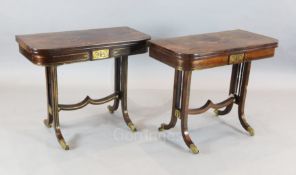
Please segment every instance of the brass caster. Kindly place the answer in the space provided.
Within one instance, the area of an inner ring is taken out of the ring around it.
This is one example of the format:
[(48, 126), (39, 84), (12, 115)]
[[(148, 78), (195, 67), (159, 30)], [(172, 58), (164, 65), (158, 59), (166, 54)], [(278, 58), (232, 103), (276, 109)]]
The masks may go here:
[(49, 123), (48, 119), (44, 119), (43, 124), (44, 122), (44, 124), (47, 128), (51, 128), (52, 126), (52, 124), (49, 124)]
[(165, 130), (164, 125), (165, 124), (161, 124), (161, 126), (157, 129), (160, 131), (164, 131)]
[(113, 107), (109, 105), (108, 107), (109, 113), (113, 114), (114, 112)]
[(130, 123), (129, 121), (128, 126), (132, 132), (136, 132), (137, 130), (135, 126), (131, 121)]
[(64, 150), (69, 150), (69, 147), (64, 140), (59, 140), (59, 143)]
[(190, 144), (190, 148), (193, 154), (198, 154), (199, 152), (198, 148), (193, 144)]
[(214, 111), (213, 111), (216, 117), (220, 116), (219, 115), (218, 113), (219, 113), (218, 109), (214, 109)]
[(248, 127), (247, 130), (250, 136), (254, 136), (255, 134), (255, 132), (253, 128), (252, 127)]

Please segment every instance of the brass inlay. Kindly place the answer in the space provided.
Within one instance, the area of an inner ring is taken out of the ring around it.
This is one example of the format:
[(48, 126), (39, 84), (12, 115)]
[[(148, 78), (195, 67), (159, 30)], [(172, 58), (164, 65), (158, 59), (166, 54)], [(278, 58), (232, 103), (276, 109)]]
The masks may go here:
[(180, 119), (180, 111), (181, 110), (177, 109), (175, 111), (175, 116)]
[(240, 53), (242, 54), (238, 54), (230, 55), (229, 58), (229, 64), (237, 64), (243, 62), (245, 55), (244, 53)]
[(129, 50), (125, 48), (115, 48), (117, 49), (113, 49), (112, 52), (112, 56), (113, 56), (116, 57), (114, 56), (128, 55), (129, 54)]
[(73, 104), (59, 104), (59, 110), (75, 110), (80, 109), (88, 105), (88, 104), (97, 105), (103, 104), (115, 99), (118, 98), (118, 95), (115, 93), (112, 94), (106, 97), (99, 99), (93, 99), (88, 96), (83, 100), (80, 102)]
[(92, 52), (92, 56), (94, 60), (97, 59), (102, 59), (110, 57), (109, 56), (109, 49), (102, 49), (100, 50), (96, 50)]
[(183, 71), (183, 67), (179, 66), (175, 68), (178, 69), (176, 70)]
[(48, 105), (48, 113), (52, 115), (52, 109), (50, 105)]
[(83, 54), (82, 58), (83, 56), (83, 59), (88, 59), (89, 55), (87, 54)]

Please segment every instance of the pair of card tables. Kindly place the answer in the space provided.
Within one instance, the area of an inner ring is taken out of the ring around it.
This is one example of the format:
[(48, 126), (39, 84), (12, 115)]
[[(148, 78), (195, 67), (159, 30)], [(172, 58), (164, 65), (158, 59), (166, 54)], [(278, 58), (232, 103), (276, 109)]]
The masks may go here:
[[(161, 124), (159, 131), (167, 130), (174, 127), (179, 119), (181, 120), (181, 132), (185, 143), (194, 154), (199, 152), (197, 147), (193, 142), (189, 134), (188, 127), (188, 115), (200, 114), (212, 108), (217, 116), (228, 114), (231, 110), (234, 104), (238, 104), (238, 118), (243, 128), (252, 136), (254, 135), (254, 129), (247, 123), (244, 109), (247, 91), (247, 88), (252, 61), (273, 56), (278, 43), (276, 39), (253, 33), (241, 30), (234, 30), (221, 32), (164, 39), (150, 40), (150, 36), (128, 27), (116, 27), (114, 28), (94, 29), (88, 30), (22, 35), (16, 36), (20, 52), (33, 63), (45, 67), (45, 72), (47, 92), (47, 117), (43, 122), (49, 128), (53, 127), (58, 141), (63, 149), (68, 150), (69, 148), (62, 134), (59, 121), (59, 112), (63, 110), (74, 110), (82, 108), (89, 104), (98, 105), (113, 101), (113, 105), (108, 106), (109, 111), (112, 113), (117, 110), (120, 103), (124, 121), (132, 131), (136, 131), (136, 127), (131, 120), (128, 113), (127, 102), (127, 86), (128, 56), (145, 53), (149, 49), (149, 55), (153, 58), (174, 68), (175, 70), (171, 118), (169, 124)], [(80, 102), (75, 104), (60, 104), (58, 100), (58, 92), (57, 67), (65, 64), (106, 59), (115, 57), (114, 89), (114, 93), (101, 99), (93, 99), (88, 96)], [(232, 69), (229, 92), (229, 97), (225, 100), (219, 103), (214, 103), (209, 99), (201, 108), (189, 109), (190, 84), (192, 71), (216, 67), (225, 65), (232, 65)]]

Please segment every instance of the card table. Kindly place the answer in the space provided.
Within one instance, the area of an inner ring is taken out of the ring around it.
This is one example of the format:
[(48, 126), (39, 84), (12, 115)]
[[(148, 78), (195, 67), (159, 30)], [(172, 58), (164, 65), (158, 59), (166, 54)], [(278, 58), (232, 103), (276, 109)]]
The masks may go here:
[[(247, 122), (245, 114), (245, 103), (250, 70), (252, 61), (272, 57), (278, 44), (277, 40), (269, 37), (241, 30), (234, 30), (221, 32), (170, 38), (153, 40), (149, 41), (149, 55), (153, 58), (161, 62), (170, 66), (175, 69), (173, 99), (171, 119), (168, 124), (161, 124), (160, 131), (167, 130), (176, 126), (177, 119), (181, 119), (181, 130), (184, 141), (194, 154), (199, 152), (199, 150), (192, 140), (188, 130), (188, 115), (199, 114), (205, 112), (212, 107), (217, 116), (228, 114), (231, 110), (234, 104), (238, 104), (238, 118), (243, 128), (252, 136), (254, 135), (254, 130)], [(232, 71), (229, 92), (229, 97), (225, 100), (219, 103), (214, 103), (209, 99), (204, 105), (199, 108), (193, 109), (189, 109), (189, 101), (191, 77), (192, 71), (212, 68), (225, 65), (232, 65)]]
[[(112, 113), (118, 109), (120, 102), (121, 102), (122, 113), (124, 121), (132, 131), (136, 131), (136, 128), (129, 116), (127, 108), (127, 82), (128, 60), (128, 56), (131, 55), (141, 54), (147, 52), (147, 42), (150, 38), (150, 36), (128, 27), (116, 27), (112, 28), (94, 29), (87, 30), (47, 33), (24, 35), (19, 35), (15, 37), (19, 45), (19, 49), (20, 53), (33, 63), (45, 67), (47, 94), (48, 113), (44, 123), (49, 128), (53, 127), (55, 131), (57, 139), (63, 149), (68, 150), (69, 148), (62, 134), (59, 119), (59, 112), (63, 110), (74, 110), (79, 109), (89, 104), (98, 105), (112, 101), (114, 102), (112, 106), (108, 106), (109, 111)], [(57, 67), (66, 64), (106, 59), (115, 58), (115, 66), (114, 93), (101, 99), (93, 99), (88, 96), (80, 102), (75, 104), (59, 104), (58, 99), (58, 90)]]

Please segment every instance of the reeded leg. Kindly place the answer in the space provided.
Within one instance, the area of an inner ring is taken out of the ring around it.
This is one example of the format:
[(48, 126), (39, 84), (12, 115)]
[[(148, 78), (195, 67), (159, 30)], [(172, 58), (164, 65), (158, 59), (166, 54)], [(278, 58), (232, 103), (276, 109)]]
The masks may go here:
[[(59, 119), (58, 104), (58, 91), (57, 72), (57, 67), (55, 66), (51, 66), (46, 68), (47, 72), (46, 70), (48, 77), (47, 75), (48, 81), (48, 88), (50, 99), (51, 111), (53, 122), (53, 126), (55, 130), (56, 136), (59, 143), (64, 150), (69, 150), (69, 146), (66, 143), (61, 132), (60, 127)], [(49, 119), (48, 121), (50, 121)]]
[(50, 76), (50, 69), (51, 68), (47, 67), (45, 69), (46, 82), (47, 98), (47, 111), (48, 109), (47, 115), (47, 119), (44, 120), (44, 124), (49, 128), (53, 127), (52, 126), (53, 121), (52, 110), (51, 105), (52, 107), (52, 101), (51, 86), (49, 78)]
[[(120, 72), (121, 58), (119, 57), (114, 59), (115, 63), (114, 70), (115, 68), (114, 77), (114, 89), (116, 93), (120, 94)], [(120, 100), (120, 97), (119, 97), (115, 99), (114, 98), (114, 102), (112, 106), (110, 104), (108, 107), (109, 112), (112, 113), (118, 109)]]
[(123, 116), (124, 120), (128, 126), (131, 130), (133, 132), (137, 131), (136, 127), (135, 126), (132, 122), (129, 116), (127, 108), (127, 80), (128, 62), (128, 57), (126, 56), (122, 56), (121, 59), (121, 104)]
[(255, 135), (254, 134), (254, 131), (252, 127), (247, 123), (244, 110), (246, 97), (247, 91), (247, 87), (249, 79), (249, 77), (251, 66), (251, 62), (246, 62), (244, 63), (240, 63), (242, 64), (241, 77), (241, 83), (239, 95), (238, 104), (238, 113), (240, 122), (243, 128), (247, 131), (248, 131), (251, 136)]
[[(230, 82), (229, 95), (234, 94), (235, 94), (238, 84), (238, 75), (239, 71), (238, 70), (239, 66), (238, 64), (234, 64), (232, 67), (231, 81)], [(233, 103), (229, 105), (223, 110), (221, 110), (215, 109), (214, 112), (216, 115), (217, 116), (221, 115), (225, 115), (229, 113), (232, 109), (233, 105)]]
[(159, 131), (167, 130), (171, 128), (175, 127), (177, 121), (176, 110), (180, 110), (181, 91), (182, 75), (182, 71), (176, 70), (175, 69), (174, 86), (173, 93), (173, 97), (172, 110), (171, 119), (168, 125), (164, 123), (160, 125)]
[(184, 140), (186, 144), (191, 150), (194, 154), (200, 153), (198, 149), (190, 137), (188, 130), (188, 118), (189, 102), (190, 88), (191, 80), (191, 76), (192, 72), (190, 71), (184, 71), (182, 83), (182, 89), (181, 108), (181, 125), (182, 135)]

